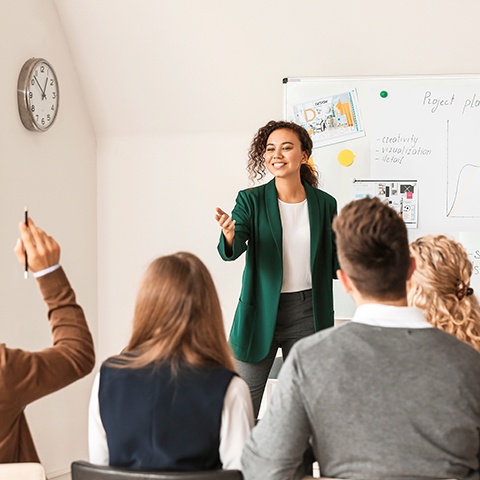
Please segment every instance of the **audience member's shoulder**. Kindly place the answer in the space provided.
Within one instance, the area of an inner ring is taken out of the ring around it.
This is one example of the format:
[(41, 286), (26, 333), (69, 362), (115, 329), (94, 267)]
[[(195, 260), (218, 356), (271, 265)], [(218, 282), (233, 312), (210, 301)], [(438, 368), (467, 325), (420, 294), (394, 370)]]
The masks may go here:
[(351, 329), (353, 324), (348, 322), (338, 326), (328, 328), (311, 335), (300, 340), (293, 346), (299, 354), (306, 354), (312, 351), (318, 352), (318, 346), (321, 345), (323, 351), (331, 345), (335, 348), (335, 344), (340, 341), (343, 341), (344, 335)]
[(458, 338), (451, 334), (437, 328), (433, 328), (435, 329), (430, 329), (431, 333), (437, 337), (441, 343), (451, 351), (454, 358), (459, 358), (459, 360), (470, 360), (478, 365), (478, 368), (480, 368), (480, 352), (477, 350), (470, 344), (458, 339)]
[(119, 355), (112, 356), (103, 361), (101, 365), (100, 370), (113, 368), (117, 370), (125, 370), (120, 367), (125, 367), (131, 359), (132, 359), (136, 356), (132, 354), (127, 352), (123, 352)]

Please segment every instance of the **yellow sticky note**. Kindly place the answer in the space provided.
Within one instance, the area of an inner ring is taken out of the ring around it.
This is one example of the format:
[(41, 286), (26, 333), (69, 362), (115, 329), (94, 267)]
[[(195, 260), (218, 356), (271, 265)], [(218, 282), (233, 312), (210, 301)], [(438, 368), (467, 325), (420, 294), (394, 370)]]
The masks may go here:
[(353, 163), (355, 156), (352, 151), (345, 149), (347, 150), (342, 150), (338, 155), (338, 161), (341, 165), (345, 166), (349, 166)]

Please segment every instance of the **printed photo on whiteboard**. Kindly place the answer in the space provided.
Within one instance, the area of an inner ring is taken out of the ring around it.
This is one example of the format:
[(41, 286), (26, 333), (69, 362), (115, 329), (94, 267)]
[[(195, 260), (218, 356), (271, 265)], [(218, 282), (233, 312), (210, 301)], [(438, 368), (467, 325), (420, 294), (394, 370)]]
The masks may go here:
[(326, 145), (337, 143), (356, 138), (366, 136), (362, 126), (358, 99), (356, 93), (356, 89), (351, 91), (322, 98), (299, 104), (293, 105), (293, 109), (295, 122), (304, 127), (309, 133), (312, 139), (314, 148)]
[(413, 229), (418, 227), (418, 188), (416, 180), (403, 181), (395, 180), (388, 181), (372, 180), (355, 180), (352, 185), (352, 198), (355, 200), (369, 196), (375, 196), (381, 199), (385, 203), (392, 207), (403, 219), (408, 229)]

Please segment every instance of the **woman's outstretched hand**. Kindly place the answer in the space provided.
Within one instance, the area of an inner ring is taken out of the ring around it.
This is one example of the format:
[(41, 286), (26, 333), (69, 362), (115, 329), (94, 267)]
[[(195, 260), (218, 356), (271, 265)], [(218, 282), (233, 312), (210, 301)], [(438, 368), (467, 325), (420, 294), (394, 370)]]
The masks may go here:
[(232, 248), (233, 244), (233, 240), (235, 235), (235, 221), (225, 212), (221, 209), (217, 207), (216, 210), (215, 218), (218, 223), (222, 229), (228, 247)]

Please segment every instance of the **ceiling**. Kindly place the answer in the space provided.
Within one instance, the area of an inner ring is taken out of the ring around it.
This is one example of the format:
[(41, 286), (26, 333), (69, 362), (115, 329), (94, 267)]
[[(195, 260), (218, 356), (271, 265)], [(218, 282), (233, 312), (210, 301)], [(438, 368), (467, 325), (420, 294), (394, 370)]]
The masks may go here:
[[(81, 0), (54, 0), (81, 80), (97, 134), (142, 134), (235, 130), (246, 130), (245, 119), (252, 117), (253, 129), (259, 124), (254, 113), (259, 102), (268, 103), (277, 116), (281, 116), (282, 76), (286, 74), (285, 66), (292, 52), (285, 48), (286, 57), (281, 64), (269, 61), (268, 48), (280, 40), (267, 37), (271, 28), (263, 28), (264, 23), (276, 23), (278, 32), (284, 29), (286, 11), (276, 12), (269, 8), (272, 2), (211, 0)], [(272, 93), (267, 99), (264, 91)]]
[(74, 60), (97, 135), (143, 135), (235, 131), (253, 131), (268, 119), (282, 117), (282, 78), (288, 76), (325, 76), (388, 75), (434, 73), (474, 73), (476, 65), (469, 56), (456, 54), (460, 34), (477, 28), (480, 4), (477, 0), (442, 1), (440, 9), (438, 0), (392, 0), (386, 3), (379, 0), (358, 1), (294, 0), (53, 0)]

